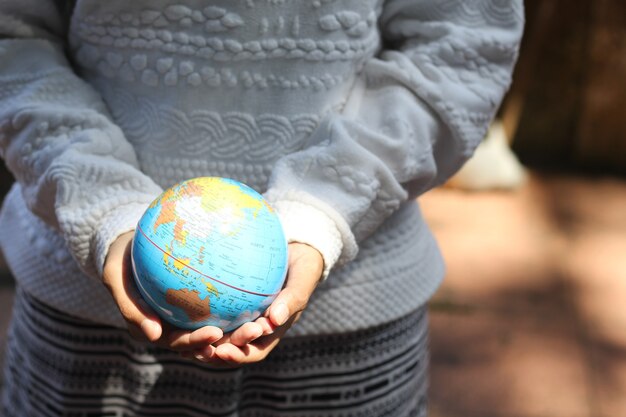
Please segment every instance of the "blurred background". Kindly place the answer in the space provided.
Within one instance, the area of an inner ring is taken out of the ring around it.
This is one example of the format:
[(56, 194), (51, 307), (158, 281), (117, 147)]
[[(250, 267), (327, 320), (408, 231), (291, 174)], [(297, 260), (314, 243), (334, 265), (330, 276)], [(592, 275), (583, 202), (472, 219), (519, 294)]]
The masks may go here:
[[(488, 138), (472, 161), (450, 183), (419, 198), (426, 216), (437, 237), (448, 265), (447, 278), (431, 303), (431, 417), (626, 417), (626, 134), (626, 2), (619, 0), (526, 0), (527, 25), (514, 81)], [(13, 281), (0, 255), (0, 346), (4, 345), (11, 305)], [(12, 183), (10, 174), (0, 164), (0, 201)]]
[[(475, 417), (620, 417), (626, 414), (626, 2), (615, 0), (526, 0), (526, 29), (513, 84), (499, 112), (500, 127), (489, 136), (474, 158), (448, 186), (430, 192), (420, 199), (426, 215), (437, 236), (448, 265), (447, 277), (431, 304), (431, 416)], [(517, 168), (503, 145), (508, 143), (526, 169)]]

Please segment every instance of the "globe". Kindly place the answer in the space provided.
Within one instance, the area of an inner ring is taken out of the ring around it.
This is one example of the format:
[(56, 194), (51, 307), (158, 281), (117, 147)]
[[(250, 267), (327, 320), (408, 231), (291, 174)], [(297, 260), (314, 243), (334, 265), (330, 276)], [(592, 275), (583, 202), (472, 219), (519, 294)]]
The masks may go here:
[(231, 179), (216, 177), (200, 177), (181, 182), (164, 191), (147, 209), (138, 223), (132, 244), (131, 258), (135, 282), (143, 298), (164, 320), (179, 328), (194, 329), (207, 325), (216, 326), (228, 333), (248, 321), (254, 320), (269, 306), (283, 286), (287, 268), (287, 244), (279, 219), (272, 208), (259, 193), (244, 184)]

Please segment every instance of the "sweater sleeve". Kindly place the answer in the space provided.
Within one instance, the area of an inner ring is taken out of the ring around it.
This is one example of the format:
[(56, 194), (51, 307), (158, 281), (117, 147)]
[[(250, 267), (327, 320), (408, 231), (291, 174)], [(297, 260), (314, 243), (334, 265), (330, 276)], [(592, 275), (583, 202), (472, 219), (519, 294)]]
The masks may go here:
[(365, 62), (342, 112), (327, 115), (303, 149), (282, 158), (274, 170), (266, 196), (277, 209), (289, 240), (307, 243), (321, 251), (325, 262), (325, 277), (334, 265), (348, 262), (356, 256), (359, 242), (368, 236), (406, 200), (416, 197), (449, 178), (471, 155), (483, 137), (509, 84), (523, 29), (523, 8), (521, 0), (502, 1), (492, 0), (386, 0), (379, 22), (384, 47), (375, 57)]
[(122, 132), (112, 121), (102, 100), (94, 90), (74, 73), (64, 54), (62, 17), (52, 0), (7, 0), (0, 3), (0, 154), (20, 185), (23, 197), (29, 209), (63, 236), (71, 253), (83, 271), (93, 277), (100, 277), (109, 246), (120, 234), (132, 230), (149, 203), (162, 189), (140, 171), (134, 151)]

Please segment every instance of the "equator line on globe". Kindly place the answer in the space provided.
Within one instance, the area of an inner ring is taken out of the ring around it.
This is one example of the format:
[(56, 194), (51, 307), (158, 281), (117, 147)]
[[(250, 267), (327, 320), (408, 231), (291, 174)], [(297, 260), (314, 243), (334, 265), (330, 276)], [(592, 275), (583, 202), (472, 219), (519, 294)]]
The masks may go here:
[(148, 208), (140, 220), (133, 241), (131, 257), (135, 282), (142, 296), (161, 317), (178, 328), (195, 329), (206, 325), (217, 326), (228, 332), (258, 317), (271, 303), (283, 286), (287, 269), (287, 244), (280, 221), (272, 208), (259, 193), (242, 183), (231, 179), (216, 177), (199, 177), (176, 184), (163, 192)]

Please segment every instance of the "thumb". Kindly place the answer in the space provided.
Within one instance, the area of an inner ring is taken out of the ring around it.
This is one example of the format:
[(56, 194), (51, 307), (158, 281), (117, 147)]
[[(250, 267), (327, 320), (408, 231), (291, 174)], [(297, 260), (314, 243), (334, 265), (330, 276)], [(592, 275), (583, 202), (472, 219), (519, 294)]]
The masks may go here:
[(131, 263), (130, 251), (133, 233), (128, 233), (119, 237), (110, 247), (105, 263), (103, 274), (103, 282), (111, 294), (128, 326), (130, 334), (137, 338), (146, 338), (153, 343), (162, 336), (162, 326), (159, 319), (142, 298), (134, 284)]
[(284, 288), (279, 294), (270, 307), (269, 312), (269, 317), (273, 326), (281, 326), (287, 322), (291, 316), (304, 310), (308, 302), (309, 296), (301, 292), (292, 289)]
[(286, 323), (290, 317), (299, 313), (305, 309), (310, 298), (319, 282), (323, 268), (323, 261), (318, 251), (307, 245), (301, 244), (290, 244), (290, 257), (288, 273), (285, 285), (283, 289), (273, 302), (269, 309), (269, 318), (273, 325), (280, 326)]

